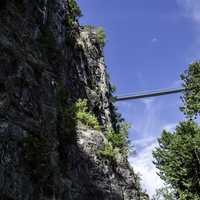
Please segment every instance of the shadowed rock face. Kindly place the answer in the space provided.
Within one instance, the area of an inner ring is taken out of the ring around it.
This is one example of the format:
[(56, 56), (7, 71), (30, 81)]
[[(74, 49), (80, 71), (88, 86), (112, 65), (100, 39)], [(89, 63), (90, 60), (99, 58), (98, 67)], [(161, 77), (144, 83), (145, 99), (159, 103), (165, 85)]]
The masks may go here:
[(103, 133), (79, 127), (74, 120), (73, 113), (65, 116), (65, 112), (79, 97), (88, 99), (90, 107), (96, 115), (100, 124), (104, 127), (111, 126), (111, 115), (110, 88), (101, 48), (95, 36), (95, 32), (87, 32), (77, 24), (73, 30), (66, 26), (66, 17), (68, 13), (67, 0), (12, 0), (8, 1), (0, 0), (0, 130), (0, 199), (5, 200), (100, 200), (140, 199), (140, 188), (136, 185), (137, 179), (127, 162), (121, 163), (113, 167), (109, 162), (99, 157), (97, 153), (106, 139)]

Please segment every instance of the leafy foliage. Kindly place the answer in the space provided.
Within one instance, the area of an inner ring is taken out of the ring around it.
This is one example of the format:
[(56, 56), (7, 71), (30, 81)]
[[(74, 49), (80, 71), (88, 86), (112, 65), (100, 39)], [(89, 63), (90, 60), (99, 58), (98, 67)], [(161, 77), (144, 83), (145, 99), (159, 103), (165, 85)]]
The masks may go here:
[(107, 135), (107, 138), (110, 143), (115, 147), (122, 148), (126, 145), (123, 145), (126, 143), (126, 139), (124, 135), (120, 133), (116, 133), (112, 130), (110, 130)]
[(159, 140), (159, 146), (153, 153), (154, 159), (155, 159), (154, 163), (159, 170), (160, 170), (159, 174), (162, 179), (174, 189), (178, 200), (195, 200), (200, 199), (200, 126), (191, 119), (196, 118), (200, 113), (200, 62), (195, 62), (189, 66), (189, 69), (184, 72), (181, 77), (184, 82), (183, 86), (184, 86), (186, 90), (182, 98), (184, 105), (181, 109), (184, 113), (190, 120), (188, 121), (181, 122), (174, 132), (172, 133), (163, 130), (162, 136)]
[(110, 89), (111, 89), (112, 94), (116, 92), (116, 86), (115, 85), (111, 85)]
[(152, 197), (152, 200), (177, 200), (174, 190), (170, 187), (171, 186), (166, 185), (165, 186), (156, 190), (156, 194)]
[(75, 103), (74, 108), (76, 115), (76, 119), (79, 123), (80, 122), (88, 127), (92, 128), (96, 130), (100, 130), (100, 126), (97, 119), (95, 115), (90, 112), (88, 108), (88, 103), (86, 99), (82, 100), (80, 99)]
[(114, 132), (113, 130), (109, 130), (106, 136), (108, 140), (112, 145), (114, 148), (118, 148), (120, 149), (120, 153), (124, 154), (122, 155), (127, 155), (128, 153), (129, 146), (128, 135), (128, 131), (130, 127), (130, 125), (129, 124), (124, 122), (125, 123), (121, 123), (120, 129), (119, 132)]
[(82, 13), (80, 9), (75, 0), (68, 0), (68, 4), (70, 13), (73, 17), (78, 18), (76, 17), (81, 17), (82, 15)]
[(114, 149), (111, 143), (106, 143), (104, 147), (104, 149), (100, 150), (99, 153), (100, 155), (111, 161), (114, 161), (115, 158), (118, 152), (118, 151), (115, 147)]
[[(111, 118), (112, 127), (115, 132), (119, 132), (120, 130), (121, 124), (125, 122), (125, 121), (121, 114), (119, 113), (117, 108), (114, 103), (116, 102), (116, 96), (115, 98), (114, 94), (116, 91), (116, 86), (109, 84), (109, 99), (110, 105), (109, 103)], [(108, 74), (107, 75), (107, 79), (110, 80), (110, 78)]]
[(105, 157), (108, 158), (112, 158), (113, 161), (117, 155), (118, 154), (124, 155), (122, 156), (126, 158), (127, 158), (129, 151), (131, 151), (131, 149), (129, 145), (128, 135), (128, 131), (130, 127), (130, 125), (124, 122), (122, 124), (121, 122), (120, 130), (117, 132), (116, 133), (113, 129), (109, 129), (106, 135), (107, 141), (108, 139), (108, 144), (105, 145), (103, 150), (100, 151), (100, 154)]
[(57, 88), (57, 97), (58, 117), (58, 126), (60, 131), (60, 135), (61, 141), (65, 143), (66, 144), (74, 144), (77, 142), (77, 138), (76, 127), (78, 123), (81, 123), (92, 129), (99, 130), (101, 129), (98, 121), (95, 115), (90, 111), (89, 112), (88, 103), (86, 99), (81, 99), (77, 100), (77, 102), (69, 104), (68, 102), (69, 98), (67, 91), (64, 86), (60, 83), (59, 84)]
[(186, 92), (185, 92), (183, 97), (184, 107), (181, 108), (182, 111), (189, 117), (197, 116), (200, 112), (200, 62), (195, 62), (189, 66), (189, 69), (184, 72), (181, 76), (181, 77), (184, 82), (184, 87), (186, 88)]
[(180, 196), (179, 200), (199, 200), (199, 198), (200, 200), (199, 195), (196, 195), (188, 192), (180, 192)]
[[(116, 90), (116, 88), (115, 86), (110, 84), (109, 87), (110, 106), (109, 104), (111, 115), (111, 119), (112, 127), (110, 127), (107, 131), (106, 137), (108, 141), (109, 145), (105, 145), (103, 150), (100, 152), (102, 156), (103, 156), (109, 152), (110, 156), (111, 154), (112, 160), (114, 160), (117, 154), (121, 154), (123, 157), (123, 158), (127, 159), (129, 153), (131, 153), (132, 154), (136, 152), (133, 150), (133, 146), (130, 145), (130, 141), (128, 139), (128, 133), (130, 126), (128, 123), (127, 124), (123, 118), (122, 118), (120, 112), (119, 114), (115, 105), (114, 106), (115, 99), (113, 95), (113, 94)], [(110, 75), (107, 75), (108, 80), (110, 79), (109, 76)]]
[[(168, 131), (163, 131), (162, 136), (159, 140), (159, 147), (152, 153), (155, 159), (154, 163), (159, 170), (159, 174), (162, 179), (167, 183), (171, 185), (176, 191), (179, 197), (183, 199), (195, 199), (197, 195), (200, 199), (200, 128), (195, 122), (191, 121), (186, 121), (181, 123), (176, 129), (174, 133), (166, 132)], [(187, 196), (190, 195), (191, 197)]]
[(83, 29), (84, 27), (84, 31), (85, 30), (89, 32), (93, 32), (91, 31), (95, 30), (95, 26), (89, 25), (84, 25)]
[(66, 23), (67, 27), (72, 28), (74, 28), (76, 24), (74, 18), (70, 16), (67, 16), (66, 21)]
[(96, 27), (89, 25), (85, 25), (84, 28), (86, 31), (96, 33), (96, 38), (99, 45), (103, 48), (105, 46), (106, 40), (106, 35), (104, 29), (101, 27)]
[(73, 28), (74, 28), (77, 19), (82, 16), (82, 13), (80, 9), (75, 0), (68, 0), (68, 3), (69, 13), (66, 18), (66, 23), (68, 27)]
[(101, 27), (100, 27), (96, 29), (97, 39), (98, 42), (102, 48), (105, 46), (106, 40), (106, 35), (104, 29)]

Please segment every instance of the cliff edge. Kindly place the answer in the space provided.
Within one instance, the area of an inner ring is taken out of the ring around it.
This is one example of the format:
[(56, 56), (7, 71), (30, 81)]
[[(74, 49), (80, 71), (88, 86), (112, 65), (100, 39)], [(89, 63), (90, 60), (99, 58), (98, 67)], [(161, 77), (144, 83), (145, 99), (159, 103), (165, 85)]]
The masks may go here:
[(122, 156), (119, 149), (114, 159), (105, 153), (105, 146), (112, 147), (107, 136), (108, 129), (116, 130), (116, 115), (113, 103), (111, 88), (104, 61), (102, 46), (99, 40), (96, 29), (82, 27), (78, 24), (76, 3), (71, 0), (34, 0), (0, 0), (0, 125), (0, 200), (112, 200), (134, 200), (149, 199), (141, 191), (137, 177), (129, 165), (126, 156)]

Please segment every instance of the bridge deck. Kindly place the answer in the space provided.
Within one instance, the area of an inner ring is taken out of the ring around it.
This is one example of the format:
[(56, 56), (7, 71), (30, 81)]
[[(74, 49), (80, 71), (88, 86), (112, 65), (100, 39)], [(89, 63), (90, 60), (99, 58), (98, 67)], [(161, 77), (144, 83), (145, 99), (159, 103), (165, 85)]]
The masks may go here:
[(186, 90), (185, 88), (177, 88), (179, 89), (175, 88), (177, 89), (168, 89), (153, 91), (149, 92), (145, 92), (137, 94), (122, 96), (120, 96), (116, 97), (116, 101), (123, 101), (128, 100), (141, 99), (151, 97), (166, 95), (178, 93), (182, 92)]

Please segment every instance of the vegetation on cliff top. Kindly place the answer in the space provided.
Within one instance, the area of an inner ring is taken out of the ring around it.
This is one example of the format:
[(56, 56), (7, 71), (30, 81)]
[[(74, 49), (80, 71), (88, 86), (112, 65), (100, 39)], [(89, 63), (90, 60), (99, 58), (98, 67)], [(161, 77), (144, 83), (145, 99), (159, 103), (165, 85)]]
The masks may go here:
[(66, 18), (66, 24), (68, 28), (74, 28), (78, 19), (78, 18), (82, 16), (82, 13), (76, 1), (74, 0), (67, 0), (69, 13)]
[(96, 34), (96, 38), (98, 43), (101, 47), (102, 48), (105, 46), (106, 42), (106, 35), (104, 30), (103, 27), (96, 27), (89, 25), (85, 25), (84, 28), (86, 30), (89, 32), (94, 32)]
[(82, 16), (82, 14), (81, 10), (75, 0), (68, 0), (69, 11), (73, 18), (74, 17), (76, 20), (77, 18)]

